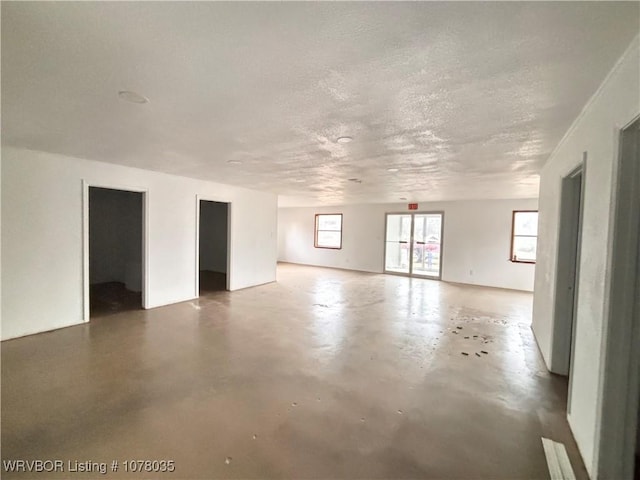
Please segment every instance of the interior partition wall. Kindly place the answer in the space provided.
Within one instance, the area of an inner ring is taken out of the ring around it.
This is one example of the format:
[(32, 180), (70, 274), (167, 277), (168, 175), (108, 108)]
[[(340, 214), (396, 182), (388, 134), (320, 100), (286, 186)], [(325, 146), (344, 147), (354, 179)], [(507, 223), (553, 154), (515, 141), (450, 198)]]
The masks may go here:
[(414, 213), (386, 213), (385, 254), (384, 273), (440, 279), (442, 262), (442, 243), (444, 216), (444, 212), (418, 212)]

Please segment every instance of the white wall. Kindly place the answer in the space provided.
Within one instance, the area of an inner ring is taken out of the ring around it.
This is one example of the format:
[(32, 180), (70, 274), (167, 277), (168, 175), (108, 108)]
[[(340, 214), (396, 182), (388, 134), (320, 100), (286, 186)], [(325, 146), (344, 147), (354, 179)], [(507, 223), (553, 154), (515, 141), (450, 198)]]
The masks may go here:
[[(530, 264), (514, 263), (509, 261), (512, 211), (522, 209), (537, 209), (537, 200), (533, 199), (419, 203), (419, 211), (444, 211), (443, 258), (442, 279), (446, 281), (532, 291), (535, 266)], [(324, 207), (280, 208), (278, 222), (278, 260), (288, 262), (358, 270), (381, 273), (384, 267), (385, 212), (407, 212), (407, 204), (371, 204)], [(314, 221), (316, 213), (343, 213), (343, 248), (339, 250), (314, 249)]]
[(636, 38), (623, 58), (616, 65), (599, 90), (587, 105), (559, 146), (544, 166), (541, 175), (539, 206), (539, 239), (533, 315), (533, 328), (543, 356), (549, 368), (553, 371), (554, 360), (552, 354), (554, 302), (561, 178), (577, 166), (583, 157), (583, 152), (587, 152), (586, 180), (580, 266), (578, 284), (577, 324), (575, 328), (575, 344), (571, 392), (569, 422), (589, 473), (593, 476), (597, 469), (598, 453), (596, 443), (600, 405), (603, 336), (607, 303), (607, 286), (610, 280), (610, 273), (607, 268), (611, 242), (612, 193), (614, 185), (614, 166), (618, 153), (619, 131), (640, 113), (640, 40)]
[[(95, 188), (90, 188), (89, 211), (90, 233), (89, 237), (90, 267), (90, 283), (119, 282), (125, 283), (128, 289), (135, 291), (142, 291), (141, 273), (143, 242), (142, 244), (143, 226), (143, 194), (118, 190)], [(134, 271), (139, 274), (133, 276)]]
[(227, 204), (218, 202), (202, 201), (200, 208), (200, 245), (199, 249), (200, 261), (200, 270), (205, 270), (222, 273), (226, 273), (227, 267)]
[(231, 255), (230, 290), (237, 289), (274, 281), (276, 276), (277, 238), (277, 199), (275, 195), (225, 185), (41, 152), (10, 148), (2, 148), (2, 282), (3, 286), (1, 338), (6, 339), (81, 323), (83, 315), (82, 294), (82, 194), (82, 179), (95, 185), (148, 189), (149, 277), (148, 305), (154, 307), (195, 298), (196, 264), (196, 194), (231, 202)]

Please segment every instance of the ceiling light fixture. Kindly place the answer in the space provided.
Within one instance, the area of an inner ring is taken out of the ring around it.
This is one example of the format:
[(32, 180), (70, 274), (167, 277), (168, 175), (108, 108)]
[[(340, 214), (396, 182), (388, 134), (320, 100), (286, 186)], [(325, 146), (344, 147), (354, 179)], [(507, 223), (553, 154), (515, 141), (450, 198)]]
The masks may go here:
[(387, 171), (390, 172), (394, 173), (399, 171), (399, 169), (397, 168), (388, 168)]
[(400, 197), (400, 200), (405, 201), (408, 199), (405, 197)]
[(361, 180), (357, 178), (349, 178), (348, 180), (349, 182), (358, 183), (362, 183), (362, 180)]
[(118, 95), (120, 99), (131, 103), (144, 104), (149, 102), (148, 98), (145, 97), (135, 92), (131, 91), (118, 91)]
[(242, 164), (242, 161), (238, 160), (228, 160), (227, 163), (231, 165), (238, 165)]
[(342, 137), (338, 137), (336, 141), (341, 144), (346, 144), (352, 142), (353, 138), (349, 136), (340, 136)]

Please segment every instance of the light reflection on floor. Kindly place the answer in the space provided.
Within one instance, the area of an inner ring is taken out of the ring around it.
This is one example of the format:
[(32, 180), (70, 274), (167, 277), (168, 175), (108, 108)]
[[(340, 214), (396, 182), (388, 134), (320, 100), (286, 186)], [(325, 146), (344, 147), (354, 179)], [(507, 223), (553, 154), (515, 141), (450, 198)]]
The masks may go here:
[(278, 282), (232, 292), (209, 292), (196, 300), (149, 310), (116, 314), (74, 327), (2, 343), (2, 458), (156, 458), (172, 456), (180, 469), (174, 478), (541, 478), (548, 474), (539, 436), (551, 437), (566, 444), (578, 478), (587, 478), (565, 418), (566, 384), (546, 371), (530, 331), (532, 294), (403, 277), (288, 265), (278, 267)]

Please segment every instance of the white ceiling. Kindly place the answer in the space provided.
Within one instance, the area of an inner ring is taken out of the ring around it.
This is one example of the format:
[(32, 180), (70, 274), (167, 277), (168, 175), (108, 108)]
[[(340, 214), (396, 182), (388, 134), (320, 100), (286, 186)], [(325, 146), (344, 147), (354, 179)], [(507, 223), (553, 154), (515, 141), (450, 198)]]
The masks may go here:
[[(265, 190), (287, 196), (284, 203), (355, 203), (458, 199), (537, 197), (539, 169), (577, 115), (639, 30), (639, 2), (499, 3), (310, 3), (2, 2), (2, 143)], [(116, 93), (129, 89), (150, 98), (145, 105), (122, 102)], [(341, 134), (354, 137), (346, 146), (335, 142)]]

